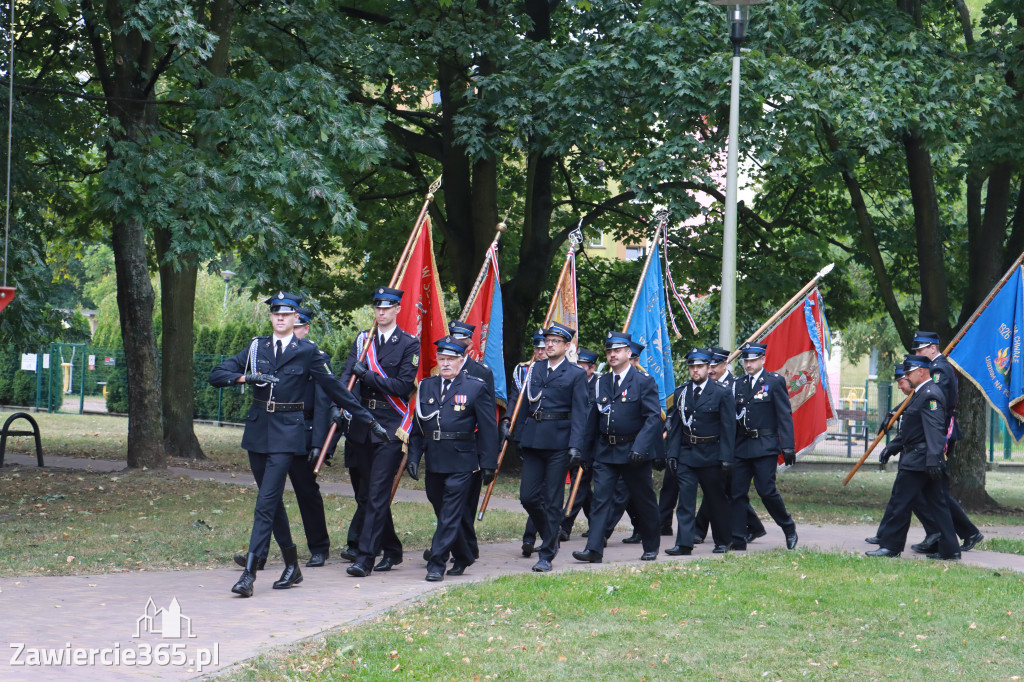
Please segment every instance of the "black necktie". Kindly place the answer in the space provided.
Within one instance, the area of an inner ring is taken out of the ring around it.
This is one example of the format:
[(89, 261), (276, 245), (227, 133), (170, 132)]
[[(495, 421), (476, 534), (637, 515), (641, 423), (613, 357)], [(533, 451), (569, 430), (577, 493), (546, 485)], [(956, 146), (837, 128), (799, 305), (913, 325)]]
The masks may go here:
[(382, 348), (385, 343), (384, 333), (380, 333), (377, 338), (378, 342), (378, 349)]
[(619, 394), (620, 382), (620, 376), (615, 373), (613, 381), (613, 398)]
[(447, 379), (444, 379), (442, 384), (441, 399), (442, 403), (444, 401), (446, 394), (450, 386), (451, 380)]
[(698, 400), (701, 393), (701, 389), (699, 386), (695, 386), (693, 392), (693, 405), (695, 406)]
[(282, 354), (282, 343), (280, 339), (276, 340), (276, 345), (275, 360), (279, 360)]

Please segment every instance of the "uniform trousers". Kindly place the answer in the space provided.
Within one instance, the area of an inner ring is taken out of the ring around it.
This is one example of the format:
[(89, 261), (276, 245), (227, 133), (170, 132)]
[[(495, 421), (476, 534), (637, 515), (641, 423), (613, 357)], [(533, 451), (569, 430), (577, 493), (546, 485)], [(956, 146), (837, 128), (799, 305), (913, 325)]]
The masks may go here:
[(731, 481), (731, 471), (727, 481), (720, 464), (703, 467), (692, 467), (680, 462), (677, 468), (678, 496), (676, 546), (693, 548), (696, 532), (696, 500), (698, 484), (703, 492), (702, 506), (706, 505), (710, 514), (710, 522), (712, 534), (715, 545), (730, 545), (732, 532), (730, 502), (725, 488)]
[[(351, 484), (356, 497), (356, 510), (350, 522), (347, 534), (347, 547), (357, 551), (359, 535), (361, 534), (365, 517), (365, 504), (360, 500), (365, 500), (366, 489), (364, 487), (366, 478), (364, 474), (365, 470), (361, 465), (349, 466), (349, 475)], [(354, 462), (357, 456), (351, 453), (347, 459)], [(354, 446), (346, 445), (346, 449)]]
[[(591, 517), (592, 481), (592, 470), (588, 468), (583, 471), (579, 486), (571, 510), (561, 519), (561, 528), (567, 535), (571, 534), (575, 521), (581, 511), (587, 516), (588, 522)], [(576, 480), (580, 475), (580, 467), (570, 469), (570, 491), (575, 485)]]
[(668, 469), (665, 473), (659, 499), (659, 514), (660, 528), (663, 534), (667, 534), (671, 532), (673, 518), (676, 514), (679, 497), (679, 486), (677, 476), (673, 475)]
[(467, 493), (465, 497), (462, 519), (462, 533), (471, 551), (471, 555), (474, 559), (479, 557), (478, 539), (475, 530), (476, 513), (482, 486), (482, 474), (479, 470), (473, 473), (467, 484)]
[(384, 444), (359, 444), (360, 456), (360, 465), (363, 469), (356, 501), (365, 508), (362, 528), (358, 538), (357, 563), (367, 569), (381, 550), (396, 563), (402, 560), (402, 545), (395, 532), (391, 509), (391, 493), (394, 479), (402, 460), (402, 441), (394, 440)]
[(259, 557), (268, 557), (271, 534), (283, 550), (294, 546), (286, 511), (283, 502), (283, 493), (287, 476), (295, 456), (291, 453), (258, 453), (249, 451), (249, 462), (258, 490), (248, 552)]
[(307, 458), (302, 456), (293, 456), (288, 475), (295, 493), (310, 554), (329, 552), (330, 540), (326, 523), (325, 512), (322, 497), (318, 483)]
[(430, 549), (431, 556), (427, 566), (429, 571), (434, 570), (443, 573), (450, 554), (458, 563), (465, 565), (473, 564), (474, 558), (470, 546), (464, 533), (464, 511), (474, 472), (432, 473), (427, 471), (425, 482), (428, 499), (433, 506), (437, 522)]
[[(926, 504), (934, 514), (941, 535), (939, 543), (939, 553), (943, 556), (949, 557), (958, 553), (960, 549), (957, 543), (942, 481), (930, 478), (926, 472), (900, 469), (897, 473), (885, 514), (890, 520), (879, 533), (879, 546), (894, 552), (903, 552), (911, 519), (911, 509), (919, 495), (923, 495)], [(944, 472), (943, 478), (949, 478)]]
[(562, 514), (564, 494), (564, 484), (569, 458), (568, 449), (552, 450), (521, 447), (522, 460), (520, 500), (540, 536), (541, 544), (537, 551), (540, 559), (551, 561), (557, 553), (559, 545), (558, 532)]
[(733, 543), (744, 547), (747, 530), (747, 521), (746, 508), (749, 504), (749, 491), (752, 480), (756, 490), (769, 514), (788, 536), (795, 531), (796, 526), (786, 509), (783, 501), (776, 487), (776, 477), (778, 462), (776, 454), (752, 459), (736, 459), (733, 468), (733, 482), (732, 527)]
[(635, 508), (634, 529), (641, 534), (644, 552), (656, 552), (660, 545), (660, 530), (658, 522), (658, 502), (653, 488), (652, 469), (650, 460), (638, 465), (626, 464), (612, 464), (598, 461), (593, 463), (593, 483), (594, 487), (590, 528), (586, 549), (603, 555), (605, 538), (622, 512), (615, 509), (617, 488), (621, 485), (625, 487), (630, 503)]
[[(710, 519), (706, 504), (703, 500), (697, 512), (695, 520), (696, 537), (702, 540), (706, 537), (710, 523)], [(746, 509), (746, 521), (747, 525), (746, 529), (748, 534), (761, 535), (766, 532), (764, 526), (753, 507), (748, 502)], [(731, 493), (731, 479), (727, 482), (729, 486), (727, 491), (729, 502), (729, 512), (731, 517), (732, 511), (733, 497)]]

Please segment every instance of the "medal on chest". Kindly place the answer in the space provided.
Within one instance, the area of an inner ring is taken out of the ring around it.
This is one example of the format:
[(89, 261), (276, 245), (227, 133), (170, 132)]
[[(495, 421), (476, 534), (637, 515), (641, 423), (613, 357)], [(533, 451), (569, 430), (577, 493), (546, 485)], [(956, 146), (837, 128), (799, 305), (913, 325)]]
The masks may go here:
[(462, 394), (458, 394), (454, 396), (454, 407), (455, 411), (463, 411), (466, 409), (467, 401), (467, 396)]

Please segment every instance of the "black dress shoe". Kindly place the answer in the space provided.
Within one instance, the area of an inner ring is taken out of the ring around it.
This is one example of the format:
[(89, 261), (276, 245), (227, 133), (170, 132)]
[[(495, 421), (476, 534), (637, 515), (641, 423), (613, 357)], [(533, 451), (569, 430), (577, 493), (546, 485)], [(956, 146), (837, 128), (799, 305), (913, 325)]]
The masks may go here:
[(866, 556), (878, 557), (897, 558), (900, 556), (900, 552), (895, 552), (883, 547), (879, 547), (878, 549), (865, 552)]
[(327, 551), (322, 552), (317, 552), (312, 554), (310, 558), (306, 563), (306, 567), (320, 567), (324, 566), (329, 555)]
[(970, 551), (979, 543), (984, 539), (984, 535), (980, 531), (965, 539), (961, 547), (961, 551)]
[(961, 552), (957, 552), (952, 555), (946, 556), (937, 552), (935, 553), (931, 553), (927, 555), (927, 559), (950, 561), (957, 561), (961, 560)]
[(869, 544), (873, 544), (876, 545), (880, 544), (880, 540), (878, 536), (873, 536), (871, 537), (865, 538), (865, 542)]
[(254, 587), (254, 582), (256, 577), (258, 561), (254, 554), (250, 553), (246, 555), (245, 571), (244, 569), (238, 581), (231, 587), (231, 592), (247, 598), (252, 596)]
[(586, 538), (588, 538), (590, 533), (589, 528), (588, 530), (581, 533), (581, 537)]
[(757, 531), (748, 532), (745, 537), (745, 541), (748, 543), (752, 542), (757, 539), (765, 536), (767, 531), (763, 528)]
[(340, 552), (338, 556), (345, 561), (354, 562), (357, 560), (358, 556), (356, 548), (351, 547), (347, 547), (342, 551)]
[(567, 542), (570, 538), (570, 533), (563, 529), (559, 529), (559, 542)]
[(302, 582), (303, 578), (298, 562), (297, 547), (293, 546), (282, 550), (285, 567), (279, 580), (275, 581), (272, 585), (272, 589), (287, 589)]
[(642, 537), (639, 533), (634, 531), (632, 535), (626, 538), (622, 539), (622, 542), (626, 544), (640, 544), (642, 541)]
[(705, 541), (705, 536), (695, 536), (694, 539), (694, 544), (703, 544)]
[(396, 559), (389, 556), (385, 555), (378, 564), (374, 566), (374, 571), (390, 571), (393, 567), (403, 563), (401, 558)]
[(573, 551), (572, 554), (573, 558), (581, 562), (598, 563), (603, 563), (603, 556), (594, 550), (585, 550), (583, 551)]
[(534, 551), (534, 544), (530, 543), (524, 542), (521, 547), (521, 552), (523, 557), (530, 557)]
[(429, 562), (431, 558), (431, 552), (430, 548), (428, 548), (423, 551), (423, 560)]
[(640, 558), (641, 561), (652, 561), (656, 559), (658, 552), (656, 551), (652, 551), (648, 552), (644, 552)]
[(733, 551), (746, 551), (747, 547), (745, 543), (740, 543), (734, 542), (729, 545), (729, 548)]
[(720, 545), (716, 544), (713, 549), (711, 553), (722, 554), (727, 553), (730, 549), (729, 545)]
[(425, 581), (436, 582), (443, 581), (445, 575), (441, 572), (436, 570), (431, 570), (426, 574)]
[(663, 527), (661, 530), (661, 535), (664, 536), (673, 536), (674, 532), (671, 526), (667, 526), (669, 527)]
[(372, 569), (363, 565), (358, 563), (355, 563), (346, 569), (348, 575), (356, 577), (365, 577), (371, 573)]
[(552, 569), (552, 565), (550, 561), (543, 559), (539, 559), (531, 569), (535, 572), (550, 572)]
[[(244, 568), (246, 565), (247, 555), (242, 555), (236, 554), (233, 558), (234, 562), (239, 566)], [(267, 557), (261, 557), (257, 560), (256, 569), (259, 570), (264, 570), (267, 559)]]
[(786, 535), (786, 546), (788, 550), (792, 550), (796, 548), (798, 540), (798, 536), (795, 531), (790, 535)]
[(470, 564), (468, 564), (456, 561), (451, 568), (447, 569), (447, 574), (454, 576), (459, 576), (463, 575), (466, 569)]
[(931, 554), (938, 551), (939, 540), (942, 538), (940, 533), (928, 534), (921, 543), (914, 544), (910, 547), (914, 552), (924, 554)]
[(676, 545), (665, 550), (666, 555), (675, 556), (692, 555), (692, 548), (690, 547)]

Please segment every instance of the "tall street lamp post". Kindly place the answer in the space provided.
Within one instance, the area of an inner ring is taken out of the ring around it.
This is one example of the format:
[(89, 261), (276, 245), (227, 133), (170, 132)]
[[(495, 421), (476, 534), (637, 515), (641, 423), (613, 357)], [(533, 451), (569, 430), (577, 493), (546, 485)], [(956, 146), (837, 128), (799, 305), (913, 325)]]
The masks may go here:
[(750, 5), (763, 4), (764, 0), (715, 0), (712, 4), (727, 7), (730, 24), (730, 38), (733, 48), (726, 188), (724, 223), (719, 344), (722, 348), (734, 349), (736, 329), (736, 272), (737, 250), (737, 193), (739, 106), (741, 45), (744, 41)]
[(226, 303), (228, 294), (229, 284), (230, 281), (236, 273), (232, 271), (228, 270), (222, 270), (222, 276), (225, 282), (224, 298), (222, 306), (223, 309), (226, 309)]

